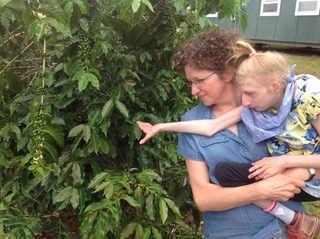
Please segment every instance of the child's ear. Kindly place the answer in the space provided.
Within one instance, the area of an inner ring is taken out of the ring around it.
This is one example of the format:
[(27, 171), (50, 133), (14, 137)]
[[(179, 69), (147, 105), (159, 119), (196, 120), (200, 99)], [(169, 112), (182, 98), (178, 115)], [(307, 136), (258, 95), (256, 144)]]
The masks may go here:
[(271, 82), (269, 88), (270, 92), (275, 94), (279, 94), (281, 90), (281, 84), (278, 82)]

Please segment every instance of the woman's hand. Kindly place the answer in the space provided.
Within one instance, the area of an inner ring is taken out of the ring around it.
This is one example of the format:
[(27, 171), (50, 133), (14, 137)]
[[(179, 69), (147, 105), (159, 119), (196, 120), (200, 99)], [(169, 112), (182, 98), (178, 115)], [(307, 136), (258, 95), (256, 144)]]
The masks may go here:
[(158, 133), (159, 133), (159, 129), (157, 125), (153, 125), (149, 123), (145, 122), (137, 121), (137, 124), (140, 128), (146, 135), (143, 139), (138, 142), (141, 144), (143, 144), (149, 139)]
[(252, 164), (253, 165), (249, 170), (250, 173), (248, 177), (250, 178), (254, 178), (257, 180), (265, 179), (280, 173), (283, 173), (287, 167), (287, 161), (285, 157), (281, 158), (282, 157), (266, 157)]

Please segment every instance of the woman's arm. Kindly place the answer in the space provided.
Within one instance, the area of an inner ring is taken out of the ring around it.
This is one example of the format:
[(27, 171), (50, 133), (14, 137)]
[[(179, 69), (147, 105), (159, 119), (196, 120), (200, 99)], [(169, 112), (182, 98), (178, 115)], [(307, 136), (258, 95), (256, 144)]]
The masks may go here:
[(219, 117), (212, 120), (198, 120), (178, 122), (161, 123), (153, 125), (149, 123), (138, 121), (137, 123), (140, 128), (147, 135), (140, 141), (140, 145), (146, 142), (150, 138), (160, 132), (178, 132), (191, 133), (198, 134), (206, 136), (211, 136), (216, 133), (220, 131), (233, 125), (241, 120), (241, 112), (243, 108), (241, 105), (233, 110)]
[(305, 186), (304, 181), (285, 176), (281, 174), (275, 175), (274, 177), (244, 186), (238, 187), (226, 187), (224, 188), (218, 185), (211, 183), (209, 179), (208, 170), (206, 163), (188, 159), (186, 159), (186, 164), (189, 176), (194, 199), (196, 204), (200, 211), (221, 211), (226, 210), (251, 203), (261, 199), (268, 199), (280, 201), (286, 201), (297, 193), (299, 193), (301, 187)]

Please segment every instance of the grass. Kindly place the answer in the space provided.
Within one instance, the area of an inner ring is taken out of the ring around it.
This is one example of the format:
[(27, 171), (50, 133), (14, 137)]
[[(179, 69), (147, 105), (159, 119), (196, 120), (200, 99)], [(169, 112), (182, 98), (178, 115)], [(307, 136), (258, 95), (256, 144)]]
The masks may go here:
[(296, 64), (296, 68), (295, 69), (296, 74), (310, 74), (315, 76), (320, 79), (320, 55), (316, 56), (312, 56), (306, 55), (308, 56), (302, 56), (296, 55), (290, 54), (292, 55), (288, 55), (288, 59), (291, 65), (292, 64)]
[(310, 74), (315, 76), (320, 79), (320, 49), (310, 48), (285, 48), (277, 46), (270, 46), (269, 50), (276, 50), (285, 53), (288, 58), (290, 64), (296, 64), (295, 73), (296, 74)]

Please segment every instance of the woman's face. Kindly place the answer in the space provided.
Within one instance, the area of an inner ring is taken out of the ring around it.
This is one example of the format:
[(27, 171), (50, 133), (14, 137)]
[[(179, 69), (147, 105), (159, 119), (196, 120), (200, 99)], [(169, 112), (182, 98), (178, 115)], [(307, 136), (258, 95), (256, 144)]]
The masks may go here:
[(224, 100), (225, 96), (224, 93), (226, 85), (231, 83), (222, 79), (216, 74), (212, 71), (208, 70), (198, 70), (191, 67), (187, 65), (185, 68), (185, 72), (186, 78), (189, 83), (191, 87), (191, 91), (192, 95), (196, 95), (202, 103), (203, 102), (206, 106), (211, 106), (220, 102)]
[(278, 97), (273, 93), (269, 91), (267, 86), (260, 84), (255, 83), (253, 79), (247, 79), (239, 85), (239, 87), (241, 94), (242, 104), (243, 106), (247, 106), (254, 109), (258, 111), (263, 111), (270, 108), (274, 107), (276, 108), (277, 107)]

